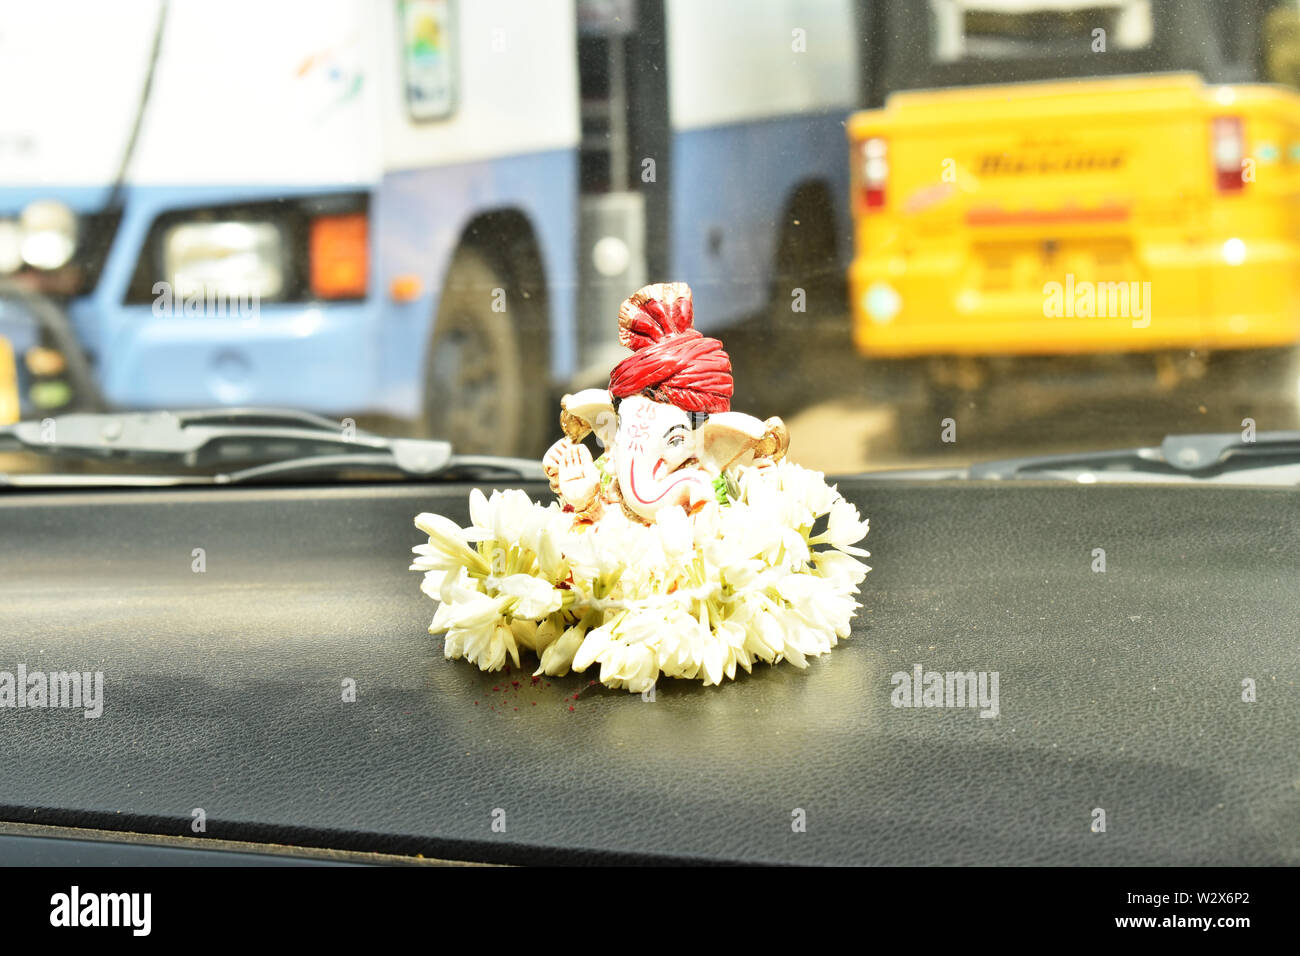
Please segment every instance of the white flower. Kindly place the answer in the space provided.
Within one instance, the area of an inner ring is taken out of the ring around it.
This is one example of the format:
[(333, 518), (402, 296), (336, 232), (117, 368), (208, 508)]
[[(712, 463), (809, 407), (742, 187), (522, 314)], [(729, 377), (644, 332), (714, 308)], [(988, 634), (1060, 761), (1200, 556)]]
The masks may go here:
[(484, 574), (487, 570), (487, 564), (480, 555), (466, 544), (462, 530), (454, 522), (440, 515), (422, 512), (414, 521), (417, 528), (429, 535), (429, 544), (416, 546), (413, 551), (423, 557), (416, 559), (412, 566), (413, 570), (447, 570), (461, 565)]
[(813, 552), (813, 559), (819, 574), (826, 578), (849, 587), (854, 587), (862, 581), (871, 568), (851, 555), (837, 550), (826, 550)]
[[(474, 487), (469, 494), (469, 507), (471, 519), (471, 526), (463, 530), (466, 539), (472, 541), (491, 540), (495, 535), (493, 528), (493, 514), (495, 510), (495, 504), (490, 504), (480, 489)], [(494, 499), (498, 495), (494, 492)]]
[[(530, 620), (511, 619), (510, 626), (515, 643), (520, 647), (530, 650), (536, 650), (536, 643), (535, 636), (540, 628), (538, 622)], [(518, 666), (518, 659), (514, 662)]]
[[(499, 655), (494, 657), (497, 666), (486, 669), (494, 670), (499, 669), (504, 662), (504, 654), (509, 654), (514, 666), (520, 667), (520, 659), (518, 646), (513, 627), (504, 623), (498, 623), (494, 631), (494, 641), (493, 646), (494, 654)], [(498, 650), (499, 646), (503, 650)]]
[(561, 633), (560, 626), (557, 621), (557, 616), (552, 615), (534, 629), (529, 644), (530, 648), (540, 656), (558, 639)]
[(473, 628), (489, 623), (493, 623), (501, 617), (509, 598), (488, 596), (479, 592), (466, 592), (466, 596), (454, 602), (445, 602), (442, 607), (446, 610), (446, 626), (450, 628)]
[[(625, 646), (622, 656), (622, 662), (617, 676), (626, 686), (629, 691), (635, 693), (642, 693), (650, 689), (656, 682), (659, 672), (657, 658), (652, 648), (643, 644)], [(604, 671), (602, 667), (602, 680), (604, 680)]]
[(729, 562), (720, 568), (722, 580), (735, 591), (742, 591), (749, 588), (758, 586), (761, 571), (765, 568), (764, 562), (755, 559)]
[(521, 618), (540, 619), (561, 608), (562, 600), (562, 592), (544, 581), (527, 574), (514, 574), (498, 581), (497, 588), (500, 593), (515, 598), (517, 602), (513, 615)]
[(642, 537), (654, 534), (653, 529), (638, 525), (634, 527), (629, 523), (614, 521), (607, 527), (603, 517), (599, 524), (583, 533), (571, 534), (566, 537), (567, 553), (574, 575), (593, 581), (603, 578), (617, 578), (628, 563), (637, 561), (646, 551)]
[(507, 655), (518, 665), (518, 651), (511, 628), (503, 622), (498, 622), (489, 632), (488, 639), (480, 650), (472, 652), (467, 642), (466, 656), (477, 664), (483, 671), (498, 671), (504, 666)]
[(810, 550), (807, 541), (801, 533), (786, 527), (781, 532), (781, 539), (785, 554), (785, 566), (794, 571), (801, 570), (807, 563), (810, 557)]
[(630, 613), (617, 626), (618, 637), (626, 643), (630, 644), (656, 641), (666, 626), (665, 614), (655, 607)]
[(702, 642), (702, 662), (706, 677), (704, 682), (706, 686), (712, 684), (716, 685), (721, 684), (725, 671), (727, 650), (723, 642), (715, 635), (711, 633)]
[(820, 473), (802, 469), (785, 461), (766, 469), (757, 476), (769, 486), (775, 489), (775, 497), (781, 508), (780, 520), (782, 524), (792, 529), (810, 526), (820, 512), (815, 507), (829, 492)]
[(814, 518), (828, 513), (839, 496), (835, 488), (826, 484), (823, 473), (800, 468), (788, 462), (782, 462), (779, 474), (782, 489), (792, 491)]
[(513, 489), (502, 492), (493, 492), (493, 498), (501, 497), (493, 517), (494, 538), (502, 542), (516, 541), (524, 547), (535, 552), (540, 531), (545, 522), (546, 510), (535, 505), (524, 491), (517, 489)]
[(769, 662), (775, 662), (785, 651), (785, 637), (773, 611), (768, 608), (752, 617), (750, 628), (750, 644), (759, 659)]
[(564, 534), (563, 527), (570, 519), (557, 509), (550, 517), (539, 536), (537, 551), (538, 563), (541, 571), (548, 581), (556, 582), (563, 579), (568, 574), (568, 563), (564, 556), (562, 545)]
[(573, 670), (580, 673), (586, 670), (613, 642), (610, 626), (606, 624), (591, 630), (586, 636), (574, 657), (572, 664)]
[(722, 532), (724, 521), (724, 514), (732, 510), (730, 506), (724, 508), (715, 500), (711, 500), (704, 503), (694, 515), (689, 520), (690, 531), (694, 544), (698, 548), (716, 540)]
[(751, 671), (751, 654), (746, 650), (747, 634), (744, 628), (734, 621), (723, 621), (718, 624), (716, 633), (719, 640), (725, 644), (727, 649), (726, 670), (726, 676), (730, 679), (734, 679), (737, 663), (747, 671)]
[(835, 548), (847, 554), (862, 556), (869, 556), (869, 552), (852, 546), (866, 535), (869, 529), (869, 521), (860, 519), (857, 509), (845, 499), (839, 498), (830, 509), (826, 533), (809, 540), (812, 544), (827, 541)]
[(546, 524), (550, 512), (559, 508), (544, 508), (533, 503), (526, 493), (518, 489), (494, 490), (490, 498), (486, 498), (480, 489), (472, 489), (469, 500), (472, 525), (464, 533), (468, 540), (494, 540), (505, 546), (516, 543), (535, 552), (540, 529)]
[(692, 551), (694, 544), (690, 520), (681, 506), (670, 506), (660, 509), (654, 525), (663, 554), (668, 561), (675, 563), (685, 560)]
[(558, 639), (545, 648), (539, 662), (539, 667), (533, 676), (562, 676), (568, 673), (572, 665), (576, 651), (582, 644), (585, 633), (585, 626), (576, 625), (565, 630)]
[[(440, 594), (445, 580), (451, 572), (447, 570), (430, 570), (425, 572), (421, 585), (421, 591), (435, 600), (441, 600)], [(420, 570), (413, 566), (410, 570)]]

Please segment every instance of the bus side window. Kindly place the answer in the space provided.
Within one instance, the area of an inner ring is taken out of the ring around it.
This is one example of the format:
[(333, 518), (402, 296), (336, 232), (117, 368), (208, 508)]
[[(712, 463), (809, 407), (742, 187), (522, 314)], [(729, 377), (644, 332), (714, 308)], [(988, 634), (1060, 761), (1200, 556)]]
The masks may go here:
[(455, 52), (455, 28), (453, 0), (397, 0), (404, 90), (408, 114), (413, 121), (419, 122), (446, 119), (454, 112), (456, 97)]

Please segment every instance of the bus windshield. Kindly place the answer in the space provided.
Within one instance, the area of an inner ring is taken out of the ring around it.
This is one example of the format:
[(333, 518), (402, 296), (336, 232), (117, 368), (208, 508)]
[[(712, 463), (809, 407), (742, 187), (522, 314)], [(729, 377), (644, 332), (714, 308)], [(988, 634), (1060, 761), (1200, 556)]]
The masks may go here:
[(920, 4), (878, 4), (874, 47), (868, 60), (874, 74), (868, 82), (868, 98), (879, 106), (892, 91), (1176, 71), (1193, 72), (1213, 83), (1264, 82), (1300, 86), (1300, 6), (1293, 0), (1245, 0), (1226, 4), (1209, 0), (930, 0)]

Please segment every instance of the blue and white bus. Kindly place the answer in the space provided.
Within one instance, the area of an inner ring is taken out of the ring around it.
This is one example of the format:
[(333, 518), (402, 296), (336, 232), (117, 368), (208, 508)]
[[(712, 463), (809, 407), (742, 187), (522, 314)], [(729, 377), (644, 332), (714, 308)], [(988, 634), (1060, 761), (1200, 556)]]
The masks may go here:
[[(648, 280), (684, 280), (692, 286), (702, 331), (789, 306), (791, 288), (841, 287), (851, 248), (843, 122), (859, 101), (855, 3), (850, 0), (119, 0), (0, 4), (0, 84), (8, 91), (0, 125), (0, 337), (12, 344), (24, 413), (44, 413), (90, 389), (112, 408), (285, 406), (334, 415), (378, 415), (406, 420), (466, 451), (534, 452), (553, 429), (555, 391), (595, 381), (614, 362), (614, 316), (622, 298)], [(83, 366), (91, 381), (62, 381)], [(57, 357), (74, 339), (82, 355)]]

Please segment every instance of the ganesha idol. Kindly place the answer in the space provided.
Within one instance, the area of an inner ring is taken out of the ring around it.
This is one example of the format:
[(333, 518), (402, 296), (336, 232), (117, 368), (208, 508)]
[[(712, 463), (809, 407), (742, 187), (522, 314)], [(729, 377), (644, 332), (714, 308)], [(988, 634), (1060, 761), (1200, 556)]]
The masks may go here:
[[(645, 694), (665, 675), (717, 685), (758, 664), (789, 662), (801, 669), (849, 635), (868, 553), (857, 546), (869, 525), (822, 475), (785, 460), (790, 438), (783, 422), (731, 411), (732, 369), (722, 343), (695, 330), (690, 289), (682, 282), (647, 285), (624, 301), (617, 316), (619, 341), (633, 353), (614, 368), (608, 387), (564, 396), (559, 419), (565, 436), (550, 447), (542, 463), (557, 501), (538, 504), (521, 490), (470, 493), (470, 527), (425, 512), (415, 520), (430, 542), (416, 547), (412, 570), (424, 572), (423, 591), (439, 603), (429, 633), (445, 632), (444, 654), (492, 671), (536, 656), (535, 676), (582, 673), (598, 664), (600, 682)], [(589, 435), (601, 451), (593, 458)]]
[[(733, 388), (730, 361), (719, 340), (705, 337), (694, 328), (690, 289), (683, 283), (649, 285), (623, 302), (618, 318), (620, 343), (635, 351), (612, 372), (609, 390), (593, 389), (563, 397), (560, 423), (566, 436), (549, 449), (543, 465), (559, 500), (581, 520), (600, 521), (609, 507), (620, 508), (629, 519), (649, 525), (665, 507), (680, 507), (693, 514), (704, 503), (726, 496), (725, 472), (734, 466), (768, 467), (785, 457), (789, 433), (779, 417), (763, 421), (728, 409)], [(582, 439), (591, 432), (606, 452), (596, 463)]]

